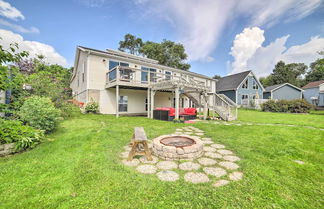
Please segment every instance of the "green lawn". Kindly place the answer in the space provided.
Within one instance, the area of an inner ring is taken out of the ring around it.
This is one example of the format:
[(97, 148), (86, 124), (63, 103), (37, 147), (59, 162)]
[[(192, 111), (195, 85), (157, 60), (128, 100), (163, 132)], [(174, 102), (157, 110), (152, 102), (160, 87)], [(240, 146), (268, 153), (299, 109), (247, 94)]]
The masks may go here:
[[(119, 154), (132, 136), (133, 126), (143, 126), (149, 138), (174, 132), (176, 128), (186, 125), (134, 117), (122, 117), (117, 119), (112, 116), (98, 115), (81, 115), (69, 120), (63, 121), (57, 131), (49, 136), (49, 140), (30, 151), (12, 156), (0, 159), (0, 202), (1, 208), (319, 208), (323, 207), (324, 180), (323, 175), (324, 169), (324, 131), (297, 127), (265, 126), (230, 126), (201, 123), (192, 125), (201, 129), (216, 142), (224, 144), (231, 150), (235, 152), (242, 160), (238, 162), (244, 174), (243, 180), (218, 188), (211, 187), (210, 183), (197, 185), (186, 183), (182, 180), (172, 183), (162, 182), (154, 175), (146, 175), (138, 173), (134, 168), (126, 167), (120, 163)], [(240, 110), (240, 121), (272, 123), (291, 123), (323, 127), (323, 115), (298, 115), (265, 113), (253, 111)], [(297, 164), (293, 160), (304, 160), (304, 165)]]
[(323, 111), (312, 111), (311, 114), (300, 114), (282, 113), (264, 112), (256, 110), (252, 110), (240, 109), (239, 112), (238, 117), (238, 121), (246, 122), (263, 123), (287, 124), (303, 126), (311, 126), (319, 128), (324, 128), (324, 118)]

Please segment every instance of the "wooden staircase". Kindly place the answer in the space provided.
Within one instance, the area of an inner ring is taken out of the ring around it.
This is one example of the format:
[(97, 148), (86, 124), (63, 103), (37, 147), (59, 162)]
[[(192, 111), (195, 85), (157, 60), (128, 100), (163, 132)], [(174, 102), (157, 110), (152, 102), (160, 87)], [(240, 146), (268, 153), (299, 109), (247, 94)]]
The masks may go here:
[(208, 108), (214, 110), (223, 120), (228, 121), (236, 120), (237, 118), (237, 105), (230, 99), (225, 95), (224, 94), (208, 93), (208, 97), (212, 97), (212, 103), (211, 105), (207, 98), (207, 100), (198, 92), (187, 92), (183, 94), (193, 101), (198, 108), (204, 107), (204, 106), (207, 101)]

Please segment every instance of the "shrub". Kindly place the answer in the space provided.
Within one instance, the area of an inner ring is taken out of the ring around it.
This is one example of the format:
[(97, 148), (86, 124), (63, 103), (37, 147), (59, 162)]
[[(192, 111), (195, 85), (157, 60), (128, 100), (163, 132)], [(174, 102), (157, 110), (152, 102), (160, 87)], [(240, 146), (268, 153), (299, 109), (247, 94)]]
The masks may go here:
[(80, 108), (79, 108), (73, 104), (66, 102), (62, 102), (58, 108), (61, 112), (61, 116), (64, 118), (68, 118), (72, 116), (78, 112), (80, 112)]
[(18, 151), (33, 147), (42, 141), (44, 137), (44, 135), (43, 131), (38, 130), (31, 127), (30, 126), (22, 125), (20, 121), (8, 120), (0, 119), (0, 144), (15, 143), (16, 145), (16, 150)]
[(309, 104), (306, 100), (300, 99), (296, 99), (298, 100), (293, 100), (291, 104), (290, 105), (289, 110), (290, 108), (290, 112), (295, 113), (308, 113), (314, 108), (313, 105)]
[(280, 100), (278, 101), (270, 100), (262, 104), (261, 107), (262, 111), (275, 112), (281, 112), (300, 113), (309, 113), (312, 108), (313, 110), (313, 106), (306, 101), (302, 99), (297, 99), (295, 100), (289, 100), (291, 101), (285, 100)]
[(87, 103), (85, 108), (85, 112), (88, 113), (98, 113), (99, 111), (99, 104), (97, 102), (93, 101), (92, 101), (88, 103)]
[(271, 112), (279, 112), (279, 108), (277, 104), (274, 100), (270, 100), (266, 102), (262, 104), (261, 103), (261, 107), (262, 111)]
[(45, 131), (46, 132), (50, 132), (54, 130), (57, 124), (60, 115), (60, 111), (54, 107), (54, 105), (49, 98), (45, 97), (34, 96), (29, 98), (28, 98), (20, 109), (18, 113), (19, 116), (21, 120), (22, 121), (27, 124), (37, 129), (40, 129)]

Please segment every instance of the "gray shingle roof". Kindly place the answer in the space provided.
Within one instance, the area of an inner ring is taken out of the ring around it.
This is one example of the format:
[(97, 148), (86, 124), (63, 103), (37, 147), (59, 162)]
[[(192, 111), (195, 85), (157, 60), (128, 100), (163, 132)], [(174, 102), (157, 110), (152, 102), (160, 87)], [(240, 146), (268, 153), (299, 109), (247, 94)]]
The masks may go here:
[(282, 85), (285, 85), (283, 84), (279, 84), (275, 85), (266, 87), (264, 92), (269, 92), (278, 87)]
[(246, 71), (239, 73), (223, 77), (219, 79), (218, 80), (216, 84), (216, 90), (219, 91), (234, 90), (238, 88), (238, 87), (242, 82), (249, 74), (252, 71)]
[(298, 90), (302, 91), (302, 89), (295, 86), (289, 83), (281, 83), (283, 84), (272, 85), (274, 86), (269, 86), (265, 88), (264, 93), (273, 91), (275, 89), (279, 87), (287, 85), (292, 87)]

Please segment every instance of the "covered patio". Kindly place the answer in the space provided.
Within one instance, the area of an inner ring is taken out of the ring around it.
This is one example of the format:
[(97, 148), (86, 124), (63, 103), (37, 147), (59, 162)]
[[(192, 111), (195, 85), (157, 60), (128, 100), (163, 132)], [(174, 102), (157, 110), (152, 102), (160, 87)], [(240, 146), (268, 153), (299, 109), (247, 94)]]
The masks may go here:
[(201, 112), (201, 108), (203, 108), (203, 118), (205, 119), (207, 118), (208, 100), (209, 96), (208, 95), (209, 88), (202, 84), (197, 83), (197, 82), (184, 79), (178, 80), (164, 80), (150, 85), (147, 91), (148, 105), (148, 113), (147, 117), (153, 119), (153, 115), (155, 95), (157, 91), (166, 91), (173, 92), (175, 100), (175, 120), (179, 120), (180, 104), (179, 100), (181, 94), (183, 94), (192, 100), (199, 109), (198, 113)]

